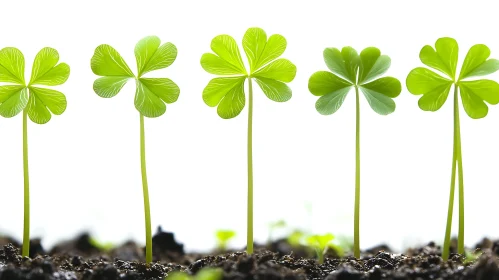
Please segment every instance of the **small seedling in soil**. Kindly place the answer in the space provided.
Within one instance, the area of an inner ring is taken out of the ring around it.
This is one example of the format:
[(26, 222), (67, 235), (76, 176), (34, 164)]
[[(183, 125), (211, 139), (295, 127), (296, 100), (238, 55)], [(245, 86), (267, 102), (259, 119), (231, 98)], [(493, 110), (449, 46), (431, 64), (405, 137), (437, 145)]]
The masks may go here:
[(229, 241), (233, 239), (236, 235), (236, 232), (231, 230), (219, 230), (215, 233), (217, 241), (217, 246), (219, 251), (224, 251), (227, 249)]
[(234, 38), (228, 35), (218, 35), (211, 41), (211, 48), (214, 53), (206, 53), (202, 55), (200, 63), (204, 70), (209, 73), (222, 76), (211, 80), (203, 91), (203, 100), (209, 107), (217, 107), (217, 114), (224, 119), (234, 118), (240, 114), (246, 104), (245, 83), (248, 80), (248, 102), (247, 153), (248, 183), (247, 206), (247, 250), (249, 254), (253, 253), (253, 176), (252, 143), (253, 97), (253, 78), (268, 98), (277, 102), (284, 102), (289, 100), (292, 95), (291, 89), (285, 84), (294, 80), (296, 73), (296, 66), (287, 59), (279, 58), (286, 49), (287, 42), (283, 36), (275, 34), (267, 38), (265, 31), (259, 28), (249, 28), (243, 37), (242, 44), (250, 67), (249, 72), (245, 67), (237, 44)]
[(39, 124), (44, 124), (50, 121), (51, 114), (60, 115), (66, 110), (67, 104), (67, 100), (63, 93), (55, 90), (39, 86), (54, 86), (64, 84), (70, 75), (70, 67), (65, 63), (58, 64), (59, 58), (59, 54), (55, 49), (46, 47), (41, 50), (36, 56), (33, 64), (31, 77), (28, 83), (25, 82), (25, 60), (22, 52), (15, 48), (9, 47), (0, 50), (0, 81), (8, 84), (0, 86), (0, 115), (7, 118), (11, 118), (23, 111), (23, 155), (24, 189), (24, 222), (22, 256), (29, 256), (30, 234), (30, 205), (28, 159), (28, 132), (27, 121), (28, 115), (32, 122)]
[(97, 47), (91, 61), (91, 68), (94, 74), (102, 77), (94, 81), (93, 88), (96, 94), (104, 98), (110, 98), (116, 96), (129, 79), (134, 79), (136, 83), (136, 89), (134, 101), (135, 107), (139, 111), (140, 121), (140, 148), (141, 170), (143, 190), (146, 240), (146, 260), (148, 263), (152, 261), (152, 244), (151, 221), (147, 177), (146, 170), (144, 117), (154, 118), (163, 115), (166, 110), (166, 104), (174, 103), (178, 98), (180, 91), (179, 87), (171, 80), (167, 78), (147, 78), (142, 76), (149, 72), (165, 68), (171, 65), (177, 57), (177, 48), (171, 43), (160, 44), (160, 39), (155, 36), (149, 36), (144, 38), (137, 43), (135, 47), (135, 53), (137, 68), (137, 75), (134, 75), (130, 68), (118, 52), (114, 48), (109, 45), (104, 44)]
[(111, 251), (112, 249), (117, 247), (114, 243), (110, 242), (102, 242), (98, 240), (94, 237), (90, 237), (89, 239), (89, 243), (101, 251), (107, 253)]
[(301, 246), (302, 242), (305, 236), (305, 234), (303, 231), (299, 230), (295, 230), (287, 237), (287, 241), (292, 247), (296, 248), (300, 246)]
[(459, 219), (458, 254), (465, 254), (464, 241), (464, 187), (459, 110), (458, 91), (461, 96), (461, 100), (465, 111), (470, 118), (477, 119), (485, 117), (488, 112), (488, 107), (485, 102), (492, 104), (499, 104), (499, 84), (494, 81), (485, 79), (469, 80), (469, 78), (491, 74), (499, 70), (499, 60), (489, 59), (490, 51), (488, 47), (482, 44), (478, 44), (471, 47), (464, 60), (459, 76), (457, 77), (458, 45), (455, 39), (445, 37), (437, 40), (434, 48), (429, 45), (424, 46), (419, 55), (422, 63), (438, 71), (438, 73), (423, 67), (419, 67), (412, 70), (407, 77), (407, 88), (413, 95), (423, 95), (418, 102), (419, 107), (425, 111), (437, 111), (444, 105), (452, 86), (454, 90), (453, 100), (454, 110), (454, 128), (453, 151), (450, 192), (446, 230), (442, 255), (444, 260), (449, 259), (449, 252), (453, 211), (456, 171), (456, 165), (459, 184)]
[(324, 261), (324, 255), (327, 251), (333, 244), (331, 243), (334, 239), (334, 235), (330, 234), (326, 234), (322, 235), (313, 235), (306, 238), (306, 242), (308, 246), (312, 248), (316, 251), (318, 261), (321, 265)]
[(194, 276), (190, 276), (190, 275), (184, 272), (175, 272), (171, 273), (167, 278), (166, 276), (166, 280), (221, 280), (223, 275), (223, 271), (221, 269), (217, 268), (203, 268)]
[(270, 244), (273, 240), (273, 235), (276, 230), (286, 228), (287, 225), (285, 221), (283, 220), (277, 220), (279, 221), (271, 222), (269, 225), (269, 231), (268, 244)]
[(355, 195), (354, 228), (354, 257), (360, 258), (360, 235), (359, 231), (360, 217), (360, 104), (359, 89), (362, 91), (370, 106), (375, 112), (381, 115), (387, 115), (394, 112), (396, 106), (393, 98), (397, 97), (401, 91), (401, 84), (396, 78), (390, 77), (377, 78), (387, 71), (391, 64), (390, 57), (381, 54), (380, 50), (374, 47), (369, 47), (365, 49), (359, 54), (351, 47), (345, 47), (341, 50), (334, 48), (326, 48), (323, 53), (324, 60), (331, 72), (327, 71), (319, 71), (315, 73), (310, 77), (308, 86), (309, 90), (312, 94), (320, 97), (315, 104), (317, 111), (321, 114), (326, 115), (330, 115), (334, 113), (340, 108), (351, 89), (354, 88), (356, 96), (356, 148)]

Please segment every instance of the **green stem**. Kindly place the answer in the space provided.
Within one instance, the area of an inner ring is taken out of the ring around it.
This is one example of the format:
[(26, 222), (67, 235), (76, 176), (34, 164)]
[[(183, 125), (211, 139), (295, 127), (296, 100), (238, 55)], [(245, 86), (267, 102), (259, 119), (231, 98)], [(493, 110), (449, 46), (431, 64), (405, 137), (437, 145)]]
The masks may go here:
[(318, 261), (319, 264), (323, 264), (324, 260), (324, 250), (317, 249)]
[(360, 228), (359, 230), (360, 224), (360, 116), (359, 95), (358, 86), (355, 87), (356, 93), (356, 159), (355, 182), (355, 198), (354, 221), (354, 257), (360, 258)]
[(248, 109), (248, 127), (247, 138), (248, 136), (247, 145), (247, 158), (248, 178), (247, 211), (247, 253), (252, 255), (253, 251), (253, 174), (252, 151), (252, 128), (253, 102), (252, 81), (251, 77), (248, 78), (249, 84)]
[(152, 243), (151, 222), (150, 209), (148, 187), (146, 169), (145, 149), (144, 116), (140, 113), (140, 148), (141, 164), (141, 168), (143, 191), (144, 205), (145, 221), (146, 243), (146, 262), (148, 263), (152, 262)]
[(446, 228), (445, 236), (444, 241), (444, 245), (442, 249), (442, 257), (444, 261), (448, 260), (450, 253), (450, 246), (452, 226), (453, 211), (454, 205), (455, 181), (456, 176), (457, 154), (457, 135), (459, 123), (458, 118), (458, 110), (457, 89), (457, 85), (454, 85), (454, 121), (453, 144), (453, 154), (452, 163), (451, 180), (449, 200), (448, 207), (448, 212)]
[(28, 138), (27, 127), (27, 110), (23, 110), (23, 160), (24, 182), (24, 228), (23, 237), (22, 256), (29, 257), (30, 245), (30, 209), (29, 186), (29, 181), (28, 158), (28, 141), (27, 136)]
[(458, 244), (458, 253), (464, 255), (465, 251), (464, 246), (464, 190), (463, 173), (462, 160), (461, 141), (460, 128), (459, 111), (457, 103), (458, 103), (457, 86), (455, 92), (455, 112), (456, 110), (455, 116), (457, 125), (456, 126), (456, 152), (458, 169), (459, 191), (459, 221)]

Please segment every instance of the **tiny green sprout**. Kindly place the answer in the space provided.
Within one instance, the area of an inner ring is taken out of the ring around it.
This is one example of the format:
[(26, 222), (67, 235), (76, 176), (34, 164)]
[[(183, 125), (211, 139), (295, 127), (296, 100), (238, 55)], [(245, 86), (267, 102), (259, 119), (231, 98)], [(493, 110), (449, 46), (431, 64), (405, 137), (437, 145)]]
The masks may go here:
[(324, 261), (324, 255), (327, 251), (333, 244), (331, 243), (335, 236), (329, 233), (328, 234), (320, 235), (313, 235), (306, 238), (306, 242), (310, 247), (314, 248), (317, 253), (318, 259), (318, 261), (321, 265)]
[(116, 247), (114, 243), (110, 242), (102, 242), (98, 240), (94, 237), (90, 237), (89, 241), (91, 245), (92, 245), (97, 248), (101, 251), (106, 252), (106, 253), (111, 251), (112, 249)]
[(30, 234), (30, 210), (28, 156), (28, 138), (27, 121), (28, 115), (32, 122), (39, 124), (44, 124), (50, 121), (52, 114), (56, 115), (60, 115), (66, 110), (67, 102), (65, 95), (58, 91), (41, 86), (54, 86), (64, 84), (70, 75), (70, 67), (65, 63), (59, 63), (59, 55), (56, 49), (46, 47), (40, 50), (34, 60), (30, 80), (26, 84), (25, 75), (25, 60), (21, 51), (12, 47), (8, 47), (0, 50), (0, 81), (8, 84), (0, 86), (0, 116), (7, 118), (11, 118), (23, 111), (23, 163), (24, 185), (24, 221), (22, 255), (29, 256)]
[(131, 79), (135, 80), (136, 88), (134, 103), (140, 117), (140, 148), (141, 170), (143, 191), (145, 222), (146, 242), (146, 260), (148, 263), (152, 261), (152, 239), (149, 197), (146, 168), (145, 149), (145, 138), (144, 117), (154, 118), (163, 115), (166, 110), (166, 104), (174, 103), (178, 99), (180, 91), (179, 87), (171, 80), (167, 78), (149, 78), (142, 76), (149, 72), (165, 68), (169, 66), (175, 61), (177, 54), (177, 48), (171, 43), (166, 43), (162, 45), (159, 38), (155, 36), (150, 36), (144, 38), (137, 43), (134, 50), (136, 59), (137, 69), (137, 75), (134, 75), (130, 68), (118, 52), (114, 48), (109, 45), (104, 44), (97, 47), (91, 61), (91, 68), (94, 74), (102, 77), (96, 79), (93, 85), (93, 89), (98, 96), (105, 98), (110, 98), (116, 96), (127, 82)]
[(219, 268), (214, 268), (208, 267), (200, 270), (195, 276), (190, 276), (188, 273), (176, 271), (169, 274), (165, 279), (166, 280), (221, 280), (223, 275), (223, 271)]
[(464, 256), (465, 256), (464, 263), (466, 265), (474, 263), (483, 253), (484, 252), (479, 249), (478, 249), (474, 251), (468, 250), (466, 250)]
[(273, 234), (276, 230), (284, 228), (287, 226), (286, 222), (283, 220), (279, 220), (274, 222), (269, 223), (269, 231), (268, 242), (269, 244), (272, 242), (273, 238)]
[(319, 97), (315, 105), (317, 111), (323, 115), (330, 115), (334, 113), (340, 108), (351, 89), (355, 88), (356, 104), (356, 152), (355, 159), (356, 163), (355, 176), (355, 197), (354, 220), (354, 254), (355, 258), (360, 258), (360, 142), (360, 105), (359, 88), (367, 100), (371, 108), (380, 115), (387, 115), (394, 112), (396, 107), (393, 99), (401, 93), (401, 83), (396, 78), (390, 77), (377, 78), (388, 70), (391, 64), (391, 59), (386, 55), (381, 55), (380, 50), (374, 47), (369, 47), (363, 50), (359, 55), (356, 50), (351, 47), (344, 47), (341, 51), (336, 48), (326, 48), (323, 53), (325, 63), (331, 72), (327, 71), (317, 71), (310, 77), (308, 85), (309, 91), (314, 95)]
[(292, 247), (296, 248), (300, 246), (301, 246), (303, 240), (305, 236), (305, 233), (301, 230), (295, 230), (287, 237), (287, 241)]
[(236, 236), (236, 232), (232, 230), (217, 230), (215, 234), (216, 236), (217, 242), (217, 246), (220, 251), (224, 251), (227, 249), (229, 241), (235, 237)]
[(285, 50), (287, 45), (286, 39), (282, 35), (275, 34), (267, 38), (265, 31), (260, 28), (249, 28), (243, 37), (242, 45), (248, 59), (249, 71), (245, 67), (237, 44), (234, 38), (228, 35), (218, 35), (211, 41), (211, 48), (214, 53), (206, 53), (202, 55), (200, 63), (203, 69), (209, 73), (222, 76), (212, 79), (204, 89), (202, 96), (205, 103), (211, 107), (217, 107), (217, 114), (224, 119), (234, 118), (240, 114), (246, 103), (245, 84), (248, 80), (248, 102), (247, 151), (248, 190), (247, 199), (247, 250), (249, 254), (253, 253), (253, 175), (252, 142), (253, 100), (253, 92), (252, 81), (255, 80), (265, 95), (270, 99), (277, 102), (286, 102), (292, 97), (292, 91), (286, 84), (294, 79), (296, 72), (296, 66), (287, 59), (279, 58)]
[(469, 78), (491, 74), (499, 70), (499, 60), (493, 59), (488, 59), (490, 55), (490, 49), (482, 44), (476, 44), (469, 49), (458, 76), (457, 70), (458, 56), (458, 45), (455, 39), (445, 37), (437, 40), (434, 48), (428, 44), (421, 49), (419, 56), (422, 63), (438, 71), (437, 73), (427, 68), (418, 67), (409, 72), (406, 83), (409, 92), (415, 95), (422, 95), (418, 102), (420, 109), (427, 111), (438, 111), (446, 101), (452, 86), (454, 90), (453, 99), (454, 129), (453, 144), (453, 153), (449, 202), (446, 229), (442, 254), (444, 260), (448, 259), (450, 245), (456, 175), (456, 165), (459, 184), (459, 217), (458, 254), (464, 254), (464, 190), (459, 109), (458, 93), (460, 93), (462, 103), (464, 110), (470, 118), (477, 119), (485, 117), (488, 112), (488, 107), (485, 102), (495, 105), (499, 103), (499, 83), (487, 79), (469, 80)]

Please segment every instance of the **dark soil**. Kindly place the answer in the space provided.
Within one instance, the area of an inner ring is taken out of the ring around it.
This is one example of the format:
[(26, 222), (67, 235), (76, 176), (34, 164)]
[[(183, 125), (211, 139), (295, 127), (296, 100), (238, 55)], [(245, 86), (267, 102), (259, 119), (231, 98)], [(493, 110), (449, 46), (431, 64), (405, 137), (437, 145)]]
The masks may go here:
[(255, 254), (249, 255), (243, 252), (230, 252), (218, 255), (184, 254), (183, 245), (175, 241), (173, 234), (159, 231), (155, 236), (153, 241), (155, 262), (149, 265), (143, 263), (144, 249), (132, 242), (128, 242), (108, 252), (104, 252), (90, 242), (90, 235), (84, 234), (73, 240), (56, 245), (50, 252), (44, 252), (39, 240), (33, 240), (32, 258), (24, 258), (20, 256), (19, 244), (14, 240), (0, 237), (0, 250), (0, 280), (16, 280), (20, 279), (49, 280), (83, 279), (88, 280), (113, 280), (164, 279), (170, 272), (179, 270), (194, 274), (205, 267), (218, 267), (224, 269), (223, 279), (245, 280), (254, 279), (319, 279), (336, 280), (351, 279), (355, 280), (400, 279), (462, 279), (499, 280), (499, 241), (495, 242), (486, 239), (477, 245), (478, 251), (482, 255), (475, 260), (467, 260), (463, 256), (453, 253), (449, 261), (443, 262), (440, 256), (440, 248), (432, 243), (422, 247), (409, 250), (404, 254), (393, 254), (387, 246), (366, 250), (360, 260), (351, 257), (337, 258), (334, 252), (328, 256), (323, 264), (319, 264), (308, 254), (312, 253), (305, 248), (293, 248), (283, 240), (279, 240), (268, 246), (271, 251), (259, 246)]

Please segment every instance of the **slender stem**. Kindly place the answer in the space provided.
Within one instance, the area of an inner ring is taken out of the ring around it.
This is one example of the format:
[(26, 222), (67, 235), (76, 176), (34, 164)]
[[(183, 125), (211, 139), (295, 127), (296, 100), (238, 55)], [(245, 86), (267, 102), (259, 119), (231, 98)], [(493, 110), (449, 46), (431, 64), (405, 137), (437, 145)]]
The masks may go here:
[(356, 93), (356, 159), (355, 182), (355, 198), (354, 221), (354, 257), (360, 258), (360, 228), (359, 230), (360, 224), (360, 116), (359, 95), (358, 86), (355, 87)]
[(29, 186), (29, 180), (28, 157), (28, 143), (27, 120), (27, 110), (23, 110), (23, 161), (24, 183), (24, 228), (23, 237), (22, 256), (28, 257), (30, 249), (30, 209)]
[(252, 127), (253, 103), (252, 80), (250, 76), (248, 79), (249, 83), (248, 110), (248, 127), (247, 138), (248, 136), (247, 145), (247, 158), (248, 178), (247, 211), (247, 253), (252, 255), (253, 251), (253, 174), (252, 151)]
[(152, 262), (152, 242), (151, 223), (150, 208), (148, 188), (146, 169), (145, 149), (144, 116), (140, 113), (140, 148), (141, 164), (141, 168), (143, 191), (144, 205), (145, 221), (146, 243), (146, 262), (148, 263)]
[(453, 151), (450, 192), (449, 199), (448, 210), (448, 214), (444, 241), (444, 245), (442, 251), (442, 257), (444, 261), (448, 260), (450, 253), (450, 242), (451, 238), (452, 222), (454, 203), (455, 184), (456, 172), (456, 168), (458, 156), (457, 148), (458, 146), (458, 141), (457, 137), (459, 129), (459, 115), (458, 111), (459, 109), (458, 104), (457, 89), (457, 85), (454, 85), (454, 118)]
[(318, 261), (319, 264), (323, 264), (324, 260), (324, 251), (325, 250), (317, 249)]
[(458, 171), (459, 189), (459, 221), (458, 244), (458, 253), (464, 255), (465, 252), (464, 247), (464, 186), (463, 177), (462, 156), (461, 145), (460, 124), (458, 103), (457, 86), (455, 89), (455, 108), (456, 130), (456, 151)]

